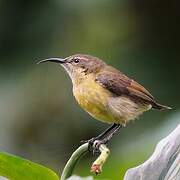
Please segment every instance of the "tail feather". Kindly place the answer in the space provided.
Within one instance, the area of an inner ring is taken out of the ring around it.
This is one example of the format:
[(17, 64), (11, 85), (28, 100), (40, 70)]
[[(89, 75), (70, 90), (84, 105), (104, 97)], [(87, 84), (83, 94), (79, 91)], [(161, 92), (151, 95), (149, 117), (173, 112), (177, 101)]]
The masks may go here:
[(159, 104), (155, 102), (155, 103), (152, 104), (152, 108), (156, 110), (161, 110), (159, 111), (164, 110), (171, 110), (173, 108), (163, 105)]

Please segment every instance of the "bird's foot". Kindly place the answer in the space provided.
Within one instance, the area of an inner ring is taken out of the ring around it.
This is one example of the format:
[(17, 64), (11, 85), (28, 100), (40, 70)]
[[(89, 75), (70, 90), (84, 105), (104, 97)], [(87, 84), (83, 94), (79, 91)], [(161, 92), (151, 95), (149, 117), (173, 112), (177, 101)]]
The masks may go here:
[(92, 150), (93, 154), (94, 154), (99, 151), (95, 146), (95, 142), (98, 141), (99, 141), (97, 137), (94, 137), (88, 140), (82, 140), (81, 143), (88, 143), (88, 149), (90, 153)]
[(115, 134), (117, 133), (122, 126), (118, 124), (113, 124), (112, 126), (98, 136), (96, 137), (94, 137), (88, 140), (82, 141), (80, 142), (84, 143), (88, 143), (88, 150), (91, 152), (92, 151), (94, 155), (96, 152), (99, 152), (99, 149), (100, 145), (105, 144), (107, 144), (109, 141), (114, 135)]
[(93, 149), (94, 153), (99, 152), (99, 149), (102, 144), (107, 144), (109, 140), (108, 141), (105, 137), (105, 139), (99, 140), (95, 140), (93, 144)]
[(82, 141), (80, 142), (84, 143), (88, 143), (88, 148), (89, 152), (93, 152), (93, 155), (100, 152), (99, 149), (102, 144), (107, 144), (110, 139), (109, 138), (105, 138), (101, 139), (97, 137), (94, 137), (88, 140)]

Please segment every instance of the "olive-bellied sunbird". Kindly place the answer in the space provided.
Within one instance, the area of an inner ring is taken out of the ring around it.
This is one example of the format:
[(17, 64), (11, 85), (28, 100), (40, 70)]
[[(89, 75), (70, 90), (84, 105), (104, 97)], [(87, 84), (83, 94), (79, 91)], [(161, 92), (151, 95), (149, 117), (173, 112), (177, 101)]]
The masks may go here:
[(125, 75), (115, 68), (107, 64), (99, 58), (88, 55), (80, 54), (76, 54), (63, 59), (61, 58), (50, 58), (42, 60), (38, 63), (48, 62), (46, 61), (53, 62), (59, 64), (66, 70), (70, 77), (72, 81), (73, 87), (73, 93), (79, 105), (87, 112), (96, 119), (113, 125), (98, 136), (89, 140), (88, 139), (89, 144), (93, 144), (95, 140), (99, 142), (98, 145), (103, 143), (107, 143), (112, 137), (121, 127), (126, 125), (130, 121), (135, 119), (144, 112), (151, 109), (160, 110), (166, 110), (172, 108), (157, 103), (153, 96), (141, 85), (132, 79), (129, 78)]

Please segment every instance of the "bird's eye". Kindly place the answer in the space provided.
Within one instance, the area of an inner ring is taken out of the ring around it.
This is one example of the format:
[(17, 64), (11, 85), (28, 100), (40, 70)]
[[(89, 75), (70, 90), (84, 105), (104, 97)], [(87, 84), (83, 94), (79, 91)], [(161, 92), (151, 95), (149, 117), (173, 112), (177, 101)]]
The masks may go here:
[(79, 63), (79, 58), (75, 58), (72, 60), (76, 63)]

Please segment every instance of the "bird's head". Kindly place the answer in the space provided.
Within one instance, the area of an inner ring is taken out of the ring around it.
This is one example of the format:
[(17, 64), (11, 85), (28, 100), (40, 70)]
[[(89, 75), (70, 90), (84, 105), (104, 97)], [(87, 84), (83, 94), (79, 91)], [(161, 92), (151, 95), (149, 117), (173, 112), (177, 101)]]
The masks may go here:
[(49, 62), (53, 62), (58, 64), (62, 66), (67, 72), (72, 80), (73, 81), (80, 78), (81, 79), (85, 78), (86, 76), (92, 73), (96, 73), (101, 70), (100, 69), (104, 67), (105, 63), (101, 60), (99, 58), (88, 55), (78, 54), (77, 54), (64, 58), (50, 58), (39, 61), (38, 64), (40, 63)]

